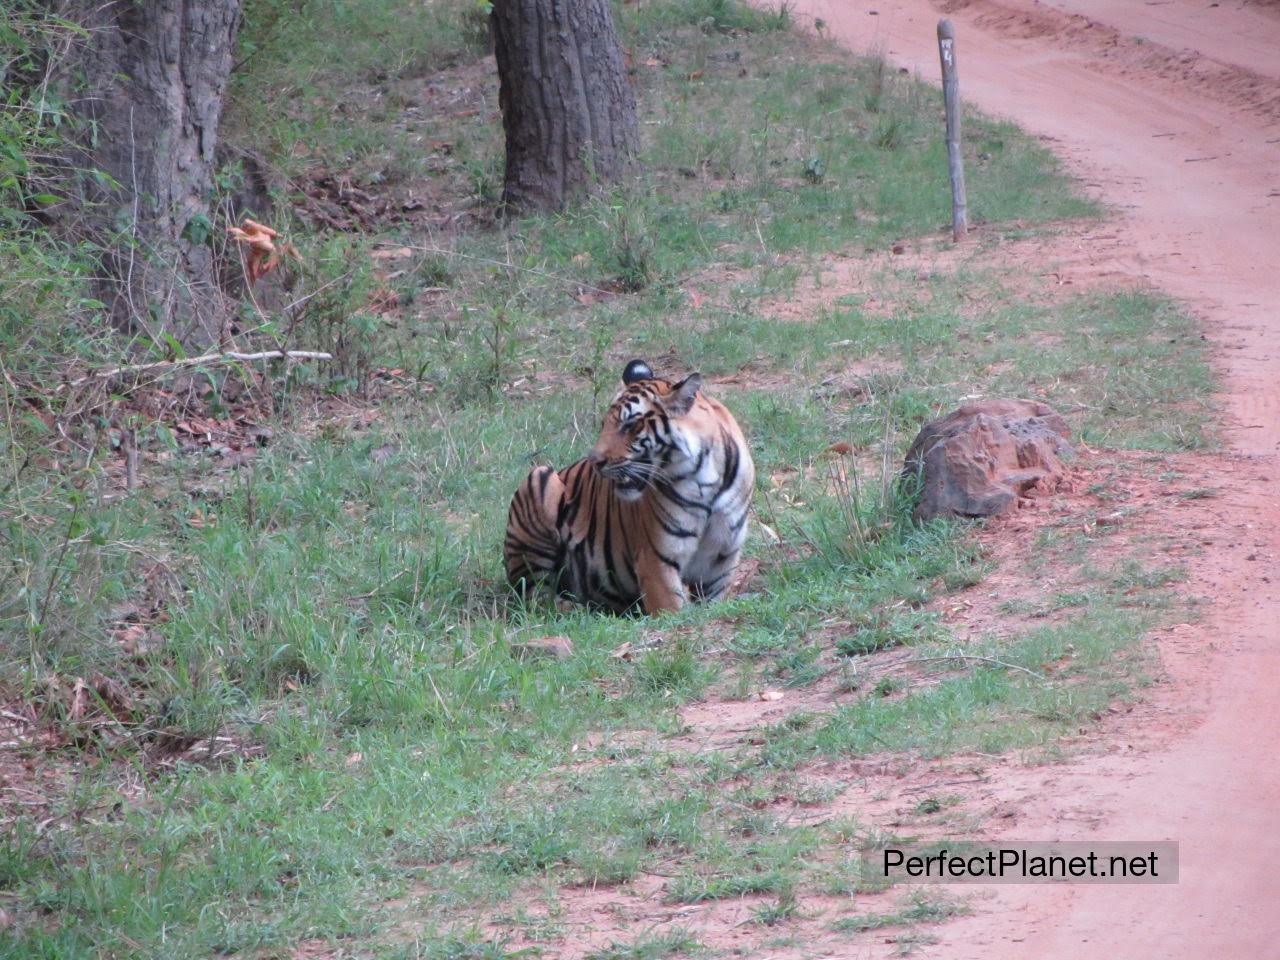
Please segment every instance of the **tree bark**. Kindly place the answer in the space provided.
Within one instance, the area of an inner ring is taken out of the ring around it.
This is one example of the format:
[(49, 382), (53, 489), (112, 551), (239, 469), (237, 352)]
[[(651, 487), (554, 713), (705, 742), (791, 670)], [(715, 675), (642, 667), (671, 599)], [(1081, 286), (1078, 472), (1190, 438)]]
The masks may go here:
[(218, 285), (212, 246), (212, 179), (223, 96), (231, 70), (234, 41), (241, 19), (241, 0), (52, 0), (61, 15), (86, 27), (87, 35), (60, 70), (59, 83), (75, 114), (84, 122), (77, 156), (79, 203), (67, 228), (97, 244), (103, 252), (104, 294), (118, 323), (157, 338), (167, 332), (188, 347), (214, 346), (224, 341), (231, 307)]
[(618, 182), (633, 163), (639, 141), (635, 104), (607, 0), (495, 0), (492, 12), (495, 54), (500, 76), (500, 100), (506, 138), (505, 204), (518, 211), (559, 209), (597, 183)]

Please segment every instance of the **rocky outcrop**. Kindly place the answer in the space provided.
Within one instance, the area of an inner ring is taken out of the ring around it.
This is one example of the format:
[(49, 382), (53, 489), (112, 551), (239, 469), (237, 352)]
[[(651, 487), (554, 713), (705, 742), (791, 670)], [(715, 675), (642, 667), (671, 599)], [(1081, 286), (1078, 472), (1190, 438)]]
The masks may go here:
[(967, 404), (949, 414), (926, 424), (909, 448), (904, 467), (904, 478), (919, 478), (922, 492), (914, 514), (920, 521), (942, 516), (983, 517), (1002, 513), (1014, 507), (1020, 499), (1057, 491), (1069, 480), (1062, 458), (1071, 456), (1070, 431), (1064, 419), (1046, 404), (1033, 401), (993, 399)]

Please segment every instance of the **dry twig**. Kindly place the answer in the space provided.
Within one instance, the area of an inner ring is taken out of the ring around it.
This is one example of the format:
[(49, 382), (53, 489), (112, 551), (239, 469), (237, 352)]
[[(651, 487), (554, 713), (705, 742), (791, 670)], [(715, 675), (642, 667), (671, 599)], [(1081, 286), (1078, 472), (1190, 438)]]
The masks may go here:
[(911, 664), (941, 661), (972, 661), (983, 662), (1006, 669), (1019, 671), (1025, 673), (1039, 681), (1043, 682), (1047, 679), (1042, 675), (1028, 668), (991, 657), (965, 654), (953, 654), (936, 656), (912, 658), (900, 661), (893, 666), (898, 667)]
[(75, 387), (90, 381), (110, 379), (121, 374), (163, 370), (177, 370), (207, 364), (252, 361), (268, 359), (309, 360), (332, 360), (333, 356), (329, 352), (301, 350), (270, 350), (252, 353), (245, 353), (233, 351), (206, 354), (195, 357), (121, 366), (89, 374), (59, 386), (59, 391), (65, 387)]

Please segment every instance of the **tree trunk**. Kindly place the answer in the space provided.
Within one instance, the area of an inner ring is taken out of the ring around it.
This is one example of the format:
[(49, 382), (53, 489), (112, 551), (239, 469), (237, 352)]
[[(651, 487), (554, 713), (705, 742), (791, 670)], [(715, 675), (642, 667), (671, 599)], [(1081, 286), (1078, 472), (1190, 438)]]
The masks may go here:
[(608, 0), (495, 0), (493, 7), (495, 54), (500, 76), (500, 102), (506, 136), (505, 204), (519, 211), (558, 209), (596, 183), (618, 182), (633, 162), (639, 142), (635, 103), (610, 13)]
[(231, 70), (234, 41), (241, 19), (241, 0), (54, 0), (60, 14), (88, 29), (84, 42), (72, 51), (61, 72), (60, 84), (76, 115), (86, 122), (75, 164), (79, 169), (79, 205), (68, 227), (103, 249), (106, 295), (116, 319), (127, 328), (140, 329), (154, 339), (170, 334), (189, 347), (213, 346), (224, 340), (231, 307), (219, 288), (210, 238), (214, 228), (210, 205), (217, 136), (224, 92)]

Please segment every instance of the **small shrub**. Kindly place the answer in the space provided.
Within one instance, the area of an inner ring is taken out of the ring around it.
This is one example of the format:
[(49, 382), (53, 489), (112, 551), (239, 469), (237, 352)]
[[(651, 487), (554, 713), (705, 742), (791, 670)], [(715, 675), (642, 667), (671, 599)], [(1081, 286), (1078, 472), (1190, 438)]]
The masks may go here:
[(379, 347), (380, 318), (376, 312), (378, 283), (366, 245), (357, 238), (340, 235), (303, 243), (300, 258), (304, 273), (304, 291), (310, 294), (287, 324), (296, 331), (298, 341), (332, 353), (334, 360), (325, 367), (331, 389), (343, 392), (361, 392), (366, 385)]
[(903, 139), (903, 126), (901, 120), (895, 116), (881, 117), (877, 125), (874, 141), (877, 147), (884, 150), (892, 150), (901, 146)]
[(609, 244), (599, 259), (608, 280), (626, 292), (637, 292), (649, 286), (656, 276), (656, 267), (654, 261), (654, 241), (645, 221), (639, 204), (633, 205), (625, 200), (604, 207), (600, 220)]

